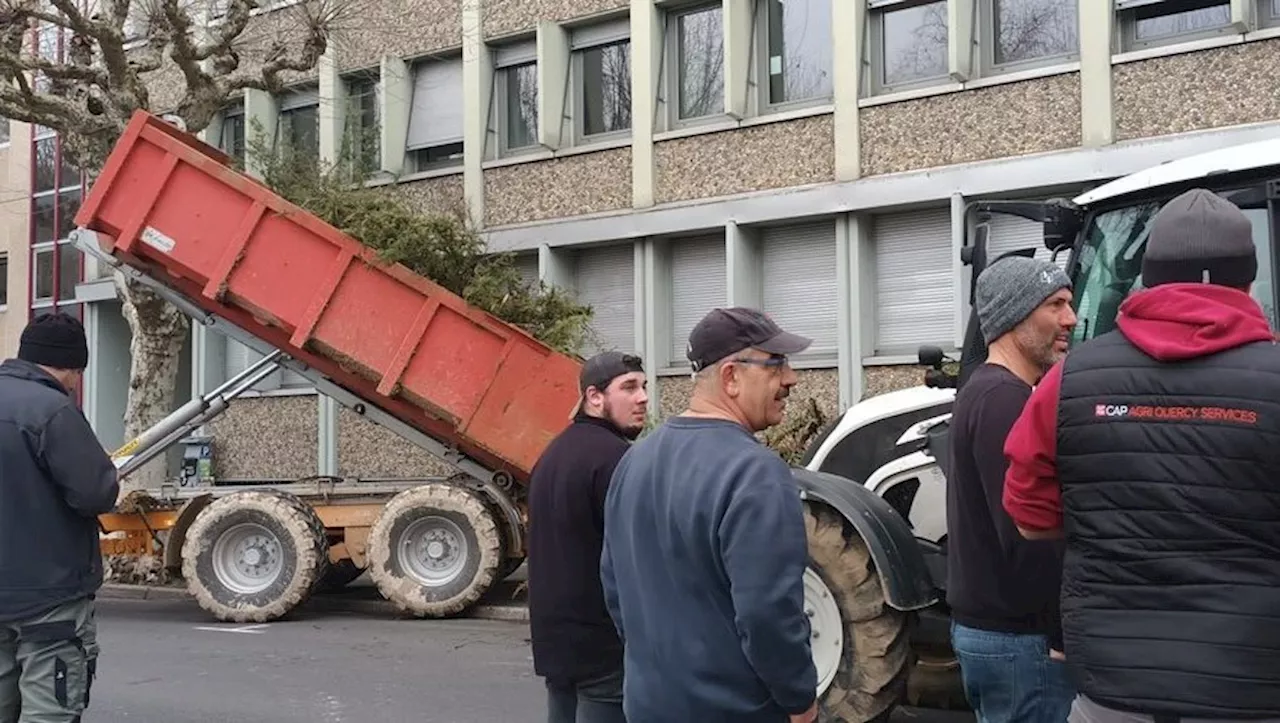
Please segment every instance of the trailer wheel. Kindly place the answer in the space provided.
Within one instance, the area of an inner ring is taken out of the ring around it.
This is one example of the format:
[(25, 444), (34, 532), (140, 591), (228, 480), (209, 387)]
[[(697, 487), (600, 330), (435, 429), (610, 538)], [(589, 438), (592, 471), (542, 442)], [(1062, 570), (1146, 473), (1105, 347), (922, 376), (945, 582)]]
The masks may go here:
[(295, 496), (281, 491), (244, 491), (227, 496), (213, 502), (199, 514), (187, 531), (182, 549), (182, 568), (189, 590), (201, 606), (220, 620), (236, 622), (267, 622), (285, 616), (308, 597), (324, 573), (328, 560), (328, 543), (324, 527), (314, 509)]
[(389, 501), (371, 527), (368, 543), (369, 573), (381, 593), (403, 611), (422, 617), (447, 617), (463, 612), (478, 600), (497, 579), (503, 563), (503, 544), (497, 523), (489, 509), (476, 495), (458, 486), (434, 483), (401, 492)]
[(912, 659), (907, 615), (886, 605), (883, 592), (867, 547), (858, 533), (834, 510), (821, 503), (805, 503), (805, 519), (809, 544), (810, 566), (805, 575), (805, 607), (810, 619), (814, 661), (817, 668), (819, 701), (834, 720), (857, 723), (887, 719), (904, 694)]

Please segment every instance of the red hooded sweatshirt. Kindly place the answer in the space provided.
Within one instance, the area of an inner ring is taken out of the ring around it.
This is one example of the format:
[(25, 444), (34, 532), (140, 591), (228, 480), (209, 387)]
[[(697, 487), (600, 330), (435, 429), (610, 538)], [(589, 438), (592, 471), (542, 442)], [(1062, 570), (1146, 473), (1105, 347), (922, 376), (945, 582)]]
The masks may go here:
[[(1206, 356), (1257, 341), (1276, 339), (1260, 307), (1247, 293), (1222, 286), (1196, 283), (1166, 284), (1134, 294), (1121, 303), (1117, 327), (1129, 341), (1157, 361), (1170, 362)], [(1062, 527), (1061, 499), (1056, 467), (1056, 429), (1062, 370), (1061, 362), (1052, 367), (1036, 387), (1005, 441), (1004, 453), (1009, 463), (1003, 494), (1003, 505), (1019, 528), (1036, 531), (1052, 531)]]

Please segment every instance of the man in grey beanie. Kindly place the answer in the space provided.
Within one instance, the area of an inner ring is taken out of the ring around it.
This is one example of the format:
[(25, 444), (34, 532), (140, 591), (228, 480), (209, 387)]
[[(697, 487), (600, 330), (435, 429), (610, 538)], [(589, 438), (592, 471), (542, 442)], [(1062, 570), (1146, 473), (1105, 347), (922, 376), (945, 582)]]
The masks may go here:
[(1066, 719), (1074, 694), (1062, 664), (1058, 607), (1061, 557), (1058, 543), (1024, 540), (1001, 506), (1006, 466), (1003, 454), (1006, 437), (1042, 375), (1064, 356), (1075, 321), (1070, 280), (1054, 263), (1012, 255), (996, 261), (979, 275), (975, 291), (976, 313), (989, 352), (986, 362), (975, 369), (958, 393), (953, 410), (947, 492), (948, 553), (947, 600), (952, 612), (952, 644), (960, 663), (966, 696), (981, 721), (1024, 721), (1028, 723), (1060, 723)]
[(1062, 539), (1065, 546), (1061, 601), (1066, 662), (1080, 691), (1068, 719), (1077, 723), (1160, 723), (1168, 721), (1280, 720), (1280, 524), (1280, 406), (1280, 354), (1267, 318), (1250, 293), (1258, 268), (1252, 223), (1237, 207), (1207, 190), (1195, 188), (1169, 201), (1153, 218), (1142, 261), (1144, 289), (1127, 297), (1120, 307), (1116, 330), (1079, 345), (1042, 379), (1008, 437), (1004, 508), (1027, 539)]

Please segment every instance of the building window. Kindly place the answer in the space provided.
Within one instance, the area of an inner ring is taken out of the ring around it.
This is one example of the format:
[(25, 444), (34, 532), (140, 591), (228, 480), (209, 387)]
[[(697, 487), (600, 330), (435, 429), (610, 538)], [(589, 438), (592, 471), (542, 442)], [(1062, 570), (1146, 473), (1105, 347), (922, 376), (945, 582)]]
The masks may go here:
[(762, 0), (768, 9), (765, 15), (765, 32), (767, 92), (766, 100), (769, 105), (778, 105), (833, 97), (831, 11), (831, 0)]
[(570, 87), (574, 89), (571, 100), (576, 122), (576, 132), (579, 139), (594, 140), (605, 136), (626, 134), (631, 129), (631, 56), (629, 19), (623, 19), (573, 29), (571, 41)]
[(7, 252), (0, 252), (0, 309), (7, 307), (8, 301), (8, 278), (9, 264)]
[(1048, 60), (1065, 61), (1078, 55), (1078, 0), (982, 0), (984, 37), (993, 39), (983, 43), (986, 67), (997, 69), (1041, 63)]
[(1117, 3), (1123, 51), (1131, 51), (1212, 37), (1235, 32), (1232, 25), (1230, 3), (1217, 0), (1155, 0), (1121, 0)]
[(379, 76), (375, 70), (352, 76), (346, 80), (343, 145), (346, 156), (356, 168), (370, 172), (380, 166), (381, 143), (380, 132), (380, 91)]
[(947, 4), (945, 0), (938, 2), (919, 2), (915, 0), (891, 0), (890, 2), (874, 4), (870, 16), (871, 44), (876, 71), (873, 75), (873, 93), (911, 88), (934, 83), (947, 77), (948, 71), (948, 33)]
[(244, 109), (242, 103), (226, 109), (223, 113), (216, 144), (219, 149), (236, 160), (241, 162), (245, 161), (246, 145), (246, 133)]
[(724, 82), (724, 38), (722, 5), (718, 4), (673, 15), (674, 32), (668, 35), (674, 38), (673, 62), (676, 78), (677, 120), (686, 120), (723, 114), (725, 91)]
[(506, 67), (501, 70), (502, 97), (504, 110), (501, 123), (503, 147), (508, 150), (516, 150), (534, 146), (537, 141), (538, 107), (537, 61)]
[(459, 166), (462, 162), (464, 150), (463, 92), (462, 57), (425, 61), (414, 67), (414, 86), (406, 148), (409, 156), (411, 172), (419, 172)]
[(297, 153), (309, 159), (319, 159), (319, 139), (318, 94), (314, 88), (286, 93), (281, 99), (277, 127), (277, 140), (290, 153)]
[(76, 289), (83, 276), (81, 255), (69, 239), (83, 196), (82, 174), (64, 153), (60, 136), (42, 129), (33, 140), (33, 192), (31, 197), (30, 252), (32, 309), (57, 309), (69, 302), (74, 302)]

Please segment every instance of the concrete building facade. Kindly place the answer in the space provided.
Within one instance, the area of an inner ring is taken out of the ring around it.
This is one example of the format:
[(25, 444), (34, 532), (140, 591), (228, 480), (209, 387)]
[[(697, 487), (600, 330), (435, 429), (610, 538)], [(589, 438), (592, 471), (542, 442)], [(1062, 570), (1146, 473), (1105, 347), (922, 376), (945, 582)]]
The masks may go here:
[[(601, 345), (642, 353), (655, 380), (656, 414), (678, 413), (689, 394), (684, 339), (695, 320), (717, 304), (757, 305), (816, 342), (793, 362), (803, 372), (799, 391), (834, 415), (867, 396), (921, 382), (914, 351), (923, 343), (957, 349), (968, 312), (966, 275), (959, 260), (966, 202), (980, 199), (1068, 197), (1107, 180), (1187, 154), (1271, 136), (1280, 130), (1280, 94), (1269, 68), (1280, 66), (1280, 11), (1268, 0), (1004, 0), (409, 0), (378, 0), (345, 25), (316, 71), (297, 75), (284, 95), (247, 91), (202, 135), (234, 155), (242, 155), (250, 128), (310, 145), (322, 158), (335, 159), (346, 127), (367, 130), (378, 140), (376, 183), (432, 212), (460, 212), (481, 228), (491, 250), (517, 252), (523, 273), (572, 290), (594, 307)], [(65, 223), (41, 233), (51, 194), (71, 193), (32, 129), (13, 122), (0, 164), (9, 171), (0, 200), (0, 240), (6, 243), (8, 305), (0, 315), (0, 341), (10, 353), (21, 325), (49, 294), (81, 309), (96, 347), (84, 404), (108, 447), (119, 442), (128, 367), (128, 336), (111, 283), (89, 268), (51, 267)], [(302, 379), (283, 373), (211, 425), (220, 477), (283, 480), (317, 473), (396, 478), (440, 471), (431, 458), (317, 396)], [(186, 394), (210, 389), (252, 361), (249, 351), (198, 328), (191, 337)], [(997, 251), (1040, 242), (1037, 225), (999, 218), (991, 231)], [(181, 74), (163, 69), (150, 80), (160, 109), (179, 97)], [(260, 11), (257, 29), (283, 23), (291, 2)]]

